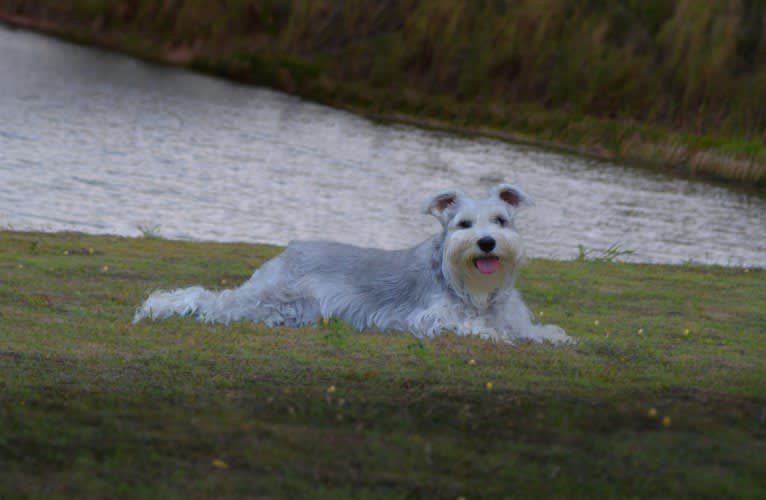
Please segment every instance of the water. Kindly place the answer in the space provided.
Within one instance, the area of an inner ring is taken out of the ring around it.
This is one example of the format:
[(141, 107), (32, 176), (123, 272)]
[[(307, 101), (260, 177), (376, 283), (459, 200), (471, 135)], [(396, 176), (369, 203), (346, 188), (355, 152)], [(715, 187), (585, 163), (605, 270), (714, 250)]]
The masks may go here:
[(284, 243), (292, 239), (326, 238), (367, 246), (398, 248), (411, 245), (438, 231), (438, 222), (420, 212), (425, 197), (435, 190), (456, 186), (478, 195), (497, 180), (514, 180), (535, 198), (536, 206), (519, 214), (518, 222), (531, 255), (567, 259), (577, 256), (579, 244), (597, 253), (614, 245), (633, 252), (626, 260), (667, 263), (693, 262), (766, 267), (766, 199), (716, 186), (667, 177), (637, 169), (485, 139), (464, 138), (405, 126), (381, 124), (272, 91), (243, 86), (173, 68), (147, 64), (107, 52), (75, 46), (27, 32), (0, 28), (0, 227), (36, 230), (67, 230), (135, 236), (147, 229), (167, 238)]

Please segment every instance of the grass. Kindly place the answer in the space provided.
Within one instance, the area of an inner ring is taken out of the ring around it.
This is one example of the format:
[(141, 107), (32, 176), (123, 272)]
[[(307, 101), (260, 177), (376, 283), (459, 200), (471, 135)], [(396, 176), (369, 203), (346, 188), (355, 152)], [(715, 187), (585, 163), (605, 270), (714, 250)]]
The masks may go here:
[(764, 270), (694, 266), (650, 266), (595, 260), (561, 261), (531, 260), (519, 283), (531, 308), (542, 320), (559, 324), (579, 340), (576, 346), (565, 348), (524, 344), (508, 346), (447, 334), (426, 342), (402, 333), (357, 332), (334, 320), (310, 329), (268, 328), (244, 322), (227, 326), (201, 324), (187, 318), (130, 324), (133, 310), (151, 289), (196, 284), (217, 288), (236, 285), (280, 249), (267, 246), (166, 241), (155, 237), (134, 239), (65, 233), (53, 234), (0, 231), (0, 497), (36, 496), (113, 497), (270, 497), (353, 498), (644, 497), (756, 498), (766, 495), (766, 338)]
[(373, 0), (236, 0), (215, 3), (198, 0), (111, 2), (100, 0), (0, 0), (0, 19), (86, 43), (97, 44), (149, 59), (174, 63), (260, 85), (266, 85), (324, 103), (376, 116), (548, 145), (595, 156), (762, 187), (766, 185), (766, 16), (766, 3), (759, 0), (612, 0), (557, 0), (481, 1), (435, 0), (384, 2)]

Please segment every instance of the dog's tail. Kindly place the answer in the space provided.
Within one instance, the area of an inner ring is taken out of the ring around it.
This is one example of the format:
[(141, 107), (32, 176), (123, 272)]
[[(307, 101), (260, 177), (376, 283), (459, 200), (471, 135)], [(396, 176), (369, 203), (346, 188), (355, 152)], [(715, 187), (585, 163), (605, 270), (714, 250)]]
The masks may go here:
[(153, 319), (164, 319), (174, 315), (185, 316), (189, 315), (206, 322), (222, 322), (226, 323), (237, 319), (237, 307), (232, 307), (232, 303), (238, 300), (237, 289), (218, 291), (211, 291), (199, 286), (186, 288), (169, 291), (158, 290), (152, 293), (137, 310), (133, 319), (134, 323), (146, 318)]

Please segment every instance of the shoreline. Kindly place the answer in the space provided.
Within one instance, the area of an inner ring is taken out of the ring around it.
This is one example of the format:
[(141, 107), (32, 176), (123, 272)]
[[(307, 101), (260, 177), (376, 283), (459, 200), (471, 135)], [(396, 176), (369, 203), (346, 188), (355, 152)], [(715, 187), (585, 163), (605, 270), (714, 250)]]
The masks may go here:
[[(603, 161), (616, 162), (684, 178), (725, 184), (734, 188), (766, 194), (766, 150), (751, 152), (737, 151), (736, 141), (723, 137), (694, 135), (628, 120), (605, 119), (521, 105), (513, 109), (516, 122), (536, 122), (537, 133), (498, 123), (504, 118), (493, 117), (493, 103), (487, 103), (484, 108), (471, 102), (460, 102), (447, 96), (427, 96), (405, 89), (400, 95), (390, 96), (387, 91), (373, 88), (363, 83), (330, 81), (323, 76), (316, 77), (289, 57), (261, 57), (251, 54), (248, 64), (242, 63), (240, 54), (200, 43), (173, 47), (148, 37), (138, 40), (129, 34), (115, 35), (65, 22), (9, 14), (0, 10), (0, 23), (11, 29), (23, 29), (82, 45), (112, 51), (159, 64), (174, 66), (248, 84), (267, 87), (308, 100), (361, 115), (376, 121), (404, 124), (467, 136), (483, 137), (528, 145)], [(391, 106), (381, 106), (381, 102), (389, 103), (393, 99)]]
[[(140, 235), (125, 235), (109, 233), (92, 233), (76, 230), (21, 229), (9, 227), (0, 227), (0, 237), (41, 238), (76, 239), (100, 239), (112, 241), (133, 241), (137, 243), (155, 241), (181, 245), (222, 245), (241, 246), (255, 248), (267, 248), (280, 252), (288, 246), (272, 243), (241, 240), (232, 240), (228, 241), (218, 240), (168, 238), (150, 232)], [(766, 266), (754, 265), (711, 263), (694, 261), (678, 262), (659, 262), (623, 260), (618, 248), (615, 253), (610, 253), (609, 249), (587, 249), (582, 247), (578, 254), (570, 258), (560, 258), (545, 256), (527, 256), (526, 263), (535, 263), (546, 262), (566, 264), (578, 264), (601, 263), (639, 267), (644, 266), (655, 268), (663, 267), (677, 269), (717, 269), (733, 271), (740, 270), (747, 273), (751, 271), (757, 272), (766, 271)], [(522, 269), (528, 266), (523, 265)]]

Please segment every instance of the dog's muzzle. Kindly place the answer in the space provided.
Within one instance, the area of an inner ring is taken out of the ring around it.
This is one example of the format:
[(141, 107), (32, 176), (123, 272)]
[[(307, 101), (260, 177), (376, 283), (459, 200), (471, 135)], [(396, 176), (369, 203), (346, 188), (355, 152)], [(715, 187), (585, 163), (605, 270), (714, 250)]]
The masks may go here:
[[(500, 258), (493, 255), (487, 255), (485, 256), (481, 256), (474, 259), (474, 265), (482, 274), (492, 274), (498, 270)], [(486, 235), (477, 241), (477, 245), (482, 252), (488, 254), (494, 250), (496, 243), (495, 239)]]

